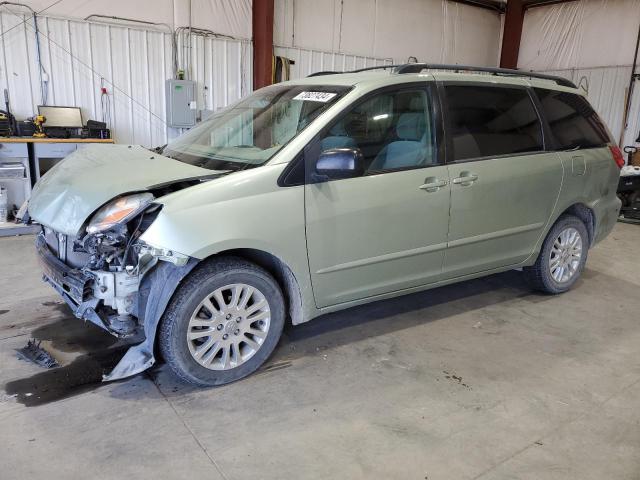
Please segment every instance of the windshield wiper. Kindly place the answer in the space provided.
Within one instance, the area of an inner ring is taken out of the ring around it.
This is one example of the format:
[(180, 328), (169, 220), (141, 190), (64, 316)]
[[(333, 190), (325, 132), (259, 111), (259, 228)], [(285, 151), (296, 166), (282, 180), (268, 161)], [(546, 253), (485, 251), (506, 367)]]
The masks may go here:
[(153, 148), (149, 148), (148, 150), (155, 153), (162, 154), (163, 151), (167, 145), (168, 144), (166, 144)]

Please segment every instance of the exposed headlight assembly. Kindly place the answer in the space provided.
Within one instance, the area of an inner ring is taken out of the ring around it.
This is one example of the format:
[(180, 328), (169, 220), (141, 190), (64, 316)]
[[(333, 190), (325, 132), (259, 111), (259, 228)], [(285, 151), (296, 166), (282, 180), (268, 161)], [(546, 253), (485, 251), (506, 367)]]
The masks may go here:
[(93, 234), (110, 229), (119, 224), (123, 224), (140, 213), (153, 201), (154, 197), (151, 193), (138, 193), (116, 199), (110, 202), (98, 210), (91, 219), (86, 229), (88, 234)]

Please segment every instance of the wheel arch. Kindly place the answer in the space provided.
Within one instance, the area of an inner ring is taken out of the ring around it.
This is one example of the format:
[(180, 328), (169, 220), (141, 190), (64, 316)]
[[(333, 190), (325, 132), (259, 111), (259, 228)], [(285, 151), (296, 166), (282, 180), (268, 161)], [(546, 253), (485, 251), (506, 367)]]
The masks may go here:
[(292, 324), (295, 325), (305, 322), (309, 318), (305, 318), (301, 287), (292, 270), (284, 261), (275, 255), (266, 251), (252, 248), (235, 248), (221, 251), (211, 255), (201, 261), (201, 263), (221, 257), (226, 256), (233, 256), (242, 258), (263, 268), (273, 276), (281, 289), (286, 303), (285, 307), (289, 315)]
[(595, 236), (596, 226), (595, 224), (596, 220), (594, 211), (589, 207), (583, 203), (574, 203), (561, 212), (557, 217), (551, 226), (563, 215), (567, 214), (575, 216), (583, 222), (587, 230), (589, 237), (589, 245), (592, 246), (594, 242)]

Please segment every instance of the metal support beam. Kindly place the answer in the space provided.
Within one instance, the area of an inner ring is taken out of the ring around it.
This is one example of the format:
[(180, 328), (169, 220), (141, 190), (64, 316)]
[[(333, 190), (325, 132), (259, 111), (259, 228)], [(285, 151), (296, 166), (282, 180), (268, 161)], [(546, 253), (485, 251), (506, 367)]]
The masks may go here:
[(523, 4), (525, 9), (530, 9), (530, 8), (546, 6), (576, 1), (580, 0), (523, 0)]
[(517, 68), (518, 58), (525, 11), (523, 0), (509, 0), (507, 3), (504, 25), (500, 63), (500, 67), (513, 69)]
[(505, 12), (506, 4), (505, 2), (498, 0), (449, 0), (455, 3), (460, 3), (468, 5), (486, 9), (502, 14)]
[(253, 90), (272, 84), (273, 62), (273, 35), (274, 13), (274, 0), (253, 0), (252, 13), (253, 43)]

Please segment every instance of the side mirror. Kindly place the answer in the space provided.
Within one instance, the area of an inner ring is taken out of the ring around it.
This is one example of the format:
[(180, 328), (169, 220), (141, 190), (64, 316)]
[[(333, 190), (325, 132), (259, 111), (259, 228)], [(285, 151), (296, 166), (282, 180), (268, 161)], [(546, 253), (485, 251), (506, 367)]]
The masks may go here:
[(320, 154), (316, 164), (314, 179), (317, 182), (326, 181), (334, 179), (342, 179), (358, 177), (364, 174), (364, 157), (359, 149), (345, 148), (337, 148), (324, 151)]

